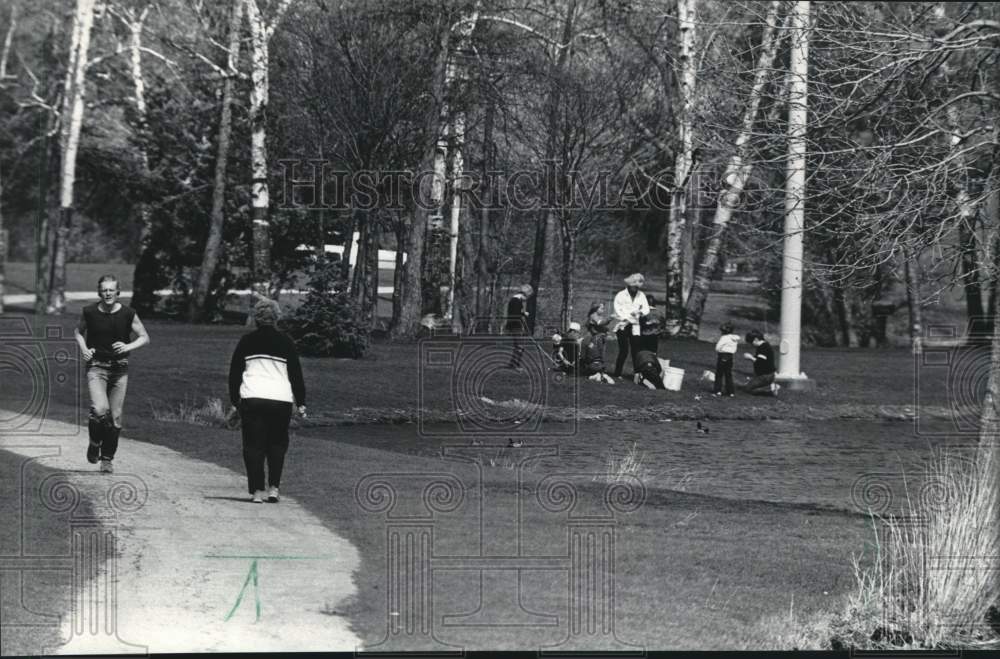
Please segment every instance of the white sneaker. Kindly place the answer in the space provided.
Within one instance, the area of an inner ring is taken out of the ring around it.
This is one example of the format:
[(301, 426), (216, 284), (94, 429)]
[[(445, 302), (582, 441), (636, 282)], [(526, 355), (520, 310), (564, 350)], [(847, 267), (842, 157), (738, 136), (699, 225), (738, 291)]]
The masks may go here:
[(105, 459), (101, 459), (100, 464), (100, 472), (105, 473), (113, 473), (113, 465), (111, 460)]
[(277, 503), (279, 500), (279, 489), (275, 486), (271, 486), (268, 491), (267, 500), (271, 503)]
[(264, 503), (265, 493), (262, 489), (254, 492), (251, 499), (253, 503), (260, 503), (260, 504)]

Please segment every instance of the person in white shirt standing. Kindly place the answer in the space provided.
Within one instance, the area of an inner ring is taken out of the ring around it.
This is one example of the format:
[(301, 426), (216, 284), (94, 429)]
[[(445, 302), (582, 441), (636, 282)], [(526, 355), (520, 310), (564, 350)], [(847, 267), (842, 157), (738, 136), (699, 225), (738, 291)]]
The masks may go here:
[(733, 369), (734, 357), (739, 345), (741, 337), (734, 333), (734, 329), (731, 323), (725, 322), (720, 327), (721, 336), (716, 345), (717, 361), (713, 395), (717, 397), (723, 395), (734, 397)]
[(640, 319), (649, 313), (650, 309), (645, 295), (640, 289), (644, 286), (645, 280), (641, 273), (635, 273), (625, 278), (626, 288), (618, 292), (614, 299), (614, 311), (619, 321), (616, 327), (616, 337), (618, 341), (618, 355), (613, 376), (617, 378), (622, 378), (622, 370), (626, 359), (631, 352), (633, 364), (633, 373), (638, 371), (636, 360), (640, 347), (640, 338), (641, 334)]

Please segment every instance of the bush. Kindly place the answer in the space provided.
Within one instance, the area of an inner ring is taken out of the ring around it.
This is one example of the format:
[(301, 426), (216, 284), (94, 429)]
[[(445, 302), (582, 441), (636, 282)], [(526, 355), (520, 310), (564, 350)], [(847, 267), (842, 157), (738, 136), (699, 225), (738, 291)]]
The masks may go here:
[(308, 293), (303, 303), (284, 324), (284, 328), (295, 341), (301, 353), (308, 356), (361, 358), (369, 347), (370, 329), (360, 320), (361, 316), (359, 305), (348, 293), (346, 280), (342, 276), (340, 263), (331, 259), (324, 259), (315, 263), (311, 274)]

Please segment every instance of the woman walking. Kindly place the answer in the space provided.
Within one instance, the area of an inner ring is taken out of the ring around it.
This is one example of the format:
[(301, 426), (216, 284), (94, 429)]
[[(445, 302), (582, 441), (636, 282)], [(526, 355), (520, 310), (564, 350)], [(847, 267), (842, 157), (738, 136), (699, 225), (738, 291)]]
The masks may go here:
[[(243, 452), (248, 482), (248, 490), (254, 503), (263, 503), (265, 496), (269, 502), (278, 503), (280, 481), (289, 440), (288, 430), (294, 403), (301, 415), (305, 416), (305, 387), (299, 358), (294, 344), (290, 338), (277, 330), (275, 326), (280, 316), (280, 309), (274, 300), (264, 299), (256, 303), (252, 312), (257, 326), (256, 330), (242, 337), (232, 357), (229, 375), (229, 393), (234, 408), (238, 409), (242, 420)], [(265, 493), (265, 462), (267, 470)]]

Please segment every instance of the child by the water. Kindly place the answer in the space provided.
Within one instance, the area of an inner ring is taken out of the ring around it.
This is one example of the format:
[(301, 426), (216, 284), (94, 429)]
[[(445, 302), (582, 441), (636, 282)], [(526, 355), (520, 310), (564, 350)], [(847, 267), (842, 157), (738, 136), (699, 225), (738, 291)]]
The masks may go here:
[(717, 361), (715, 373), (714, 390), (713, 395), (717, 397), (723, 395), (734, 397), (733, 369), (734, 357), (738, 349), (741, 337), (734, 333), (733, 324), (726, 322), (720, 326), (721, 337), (716, 344)]

